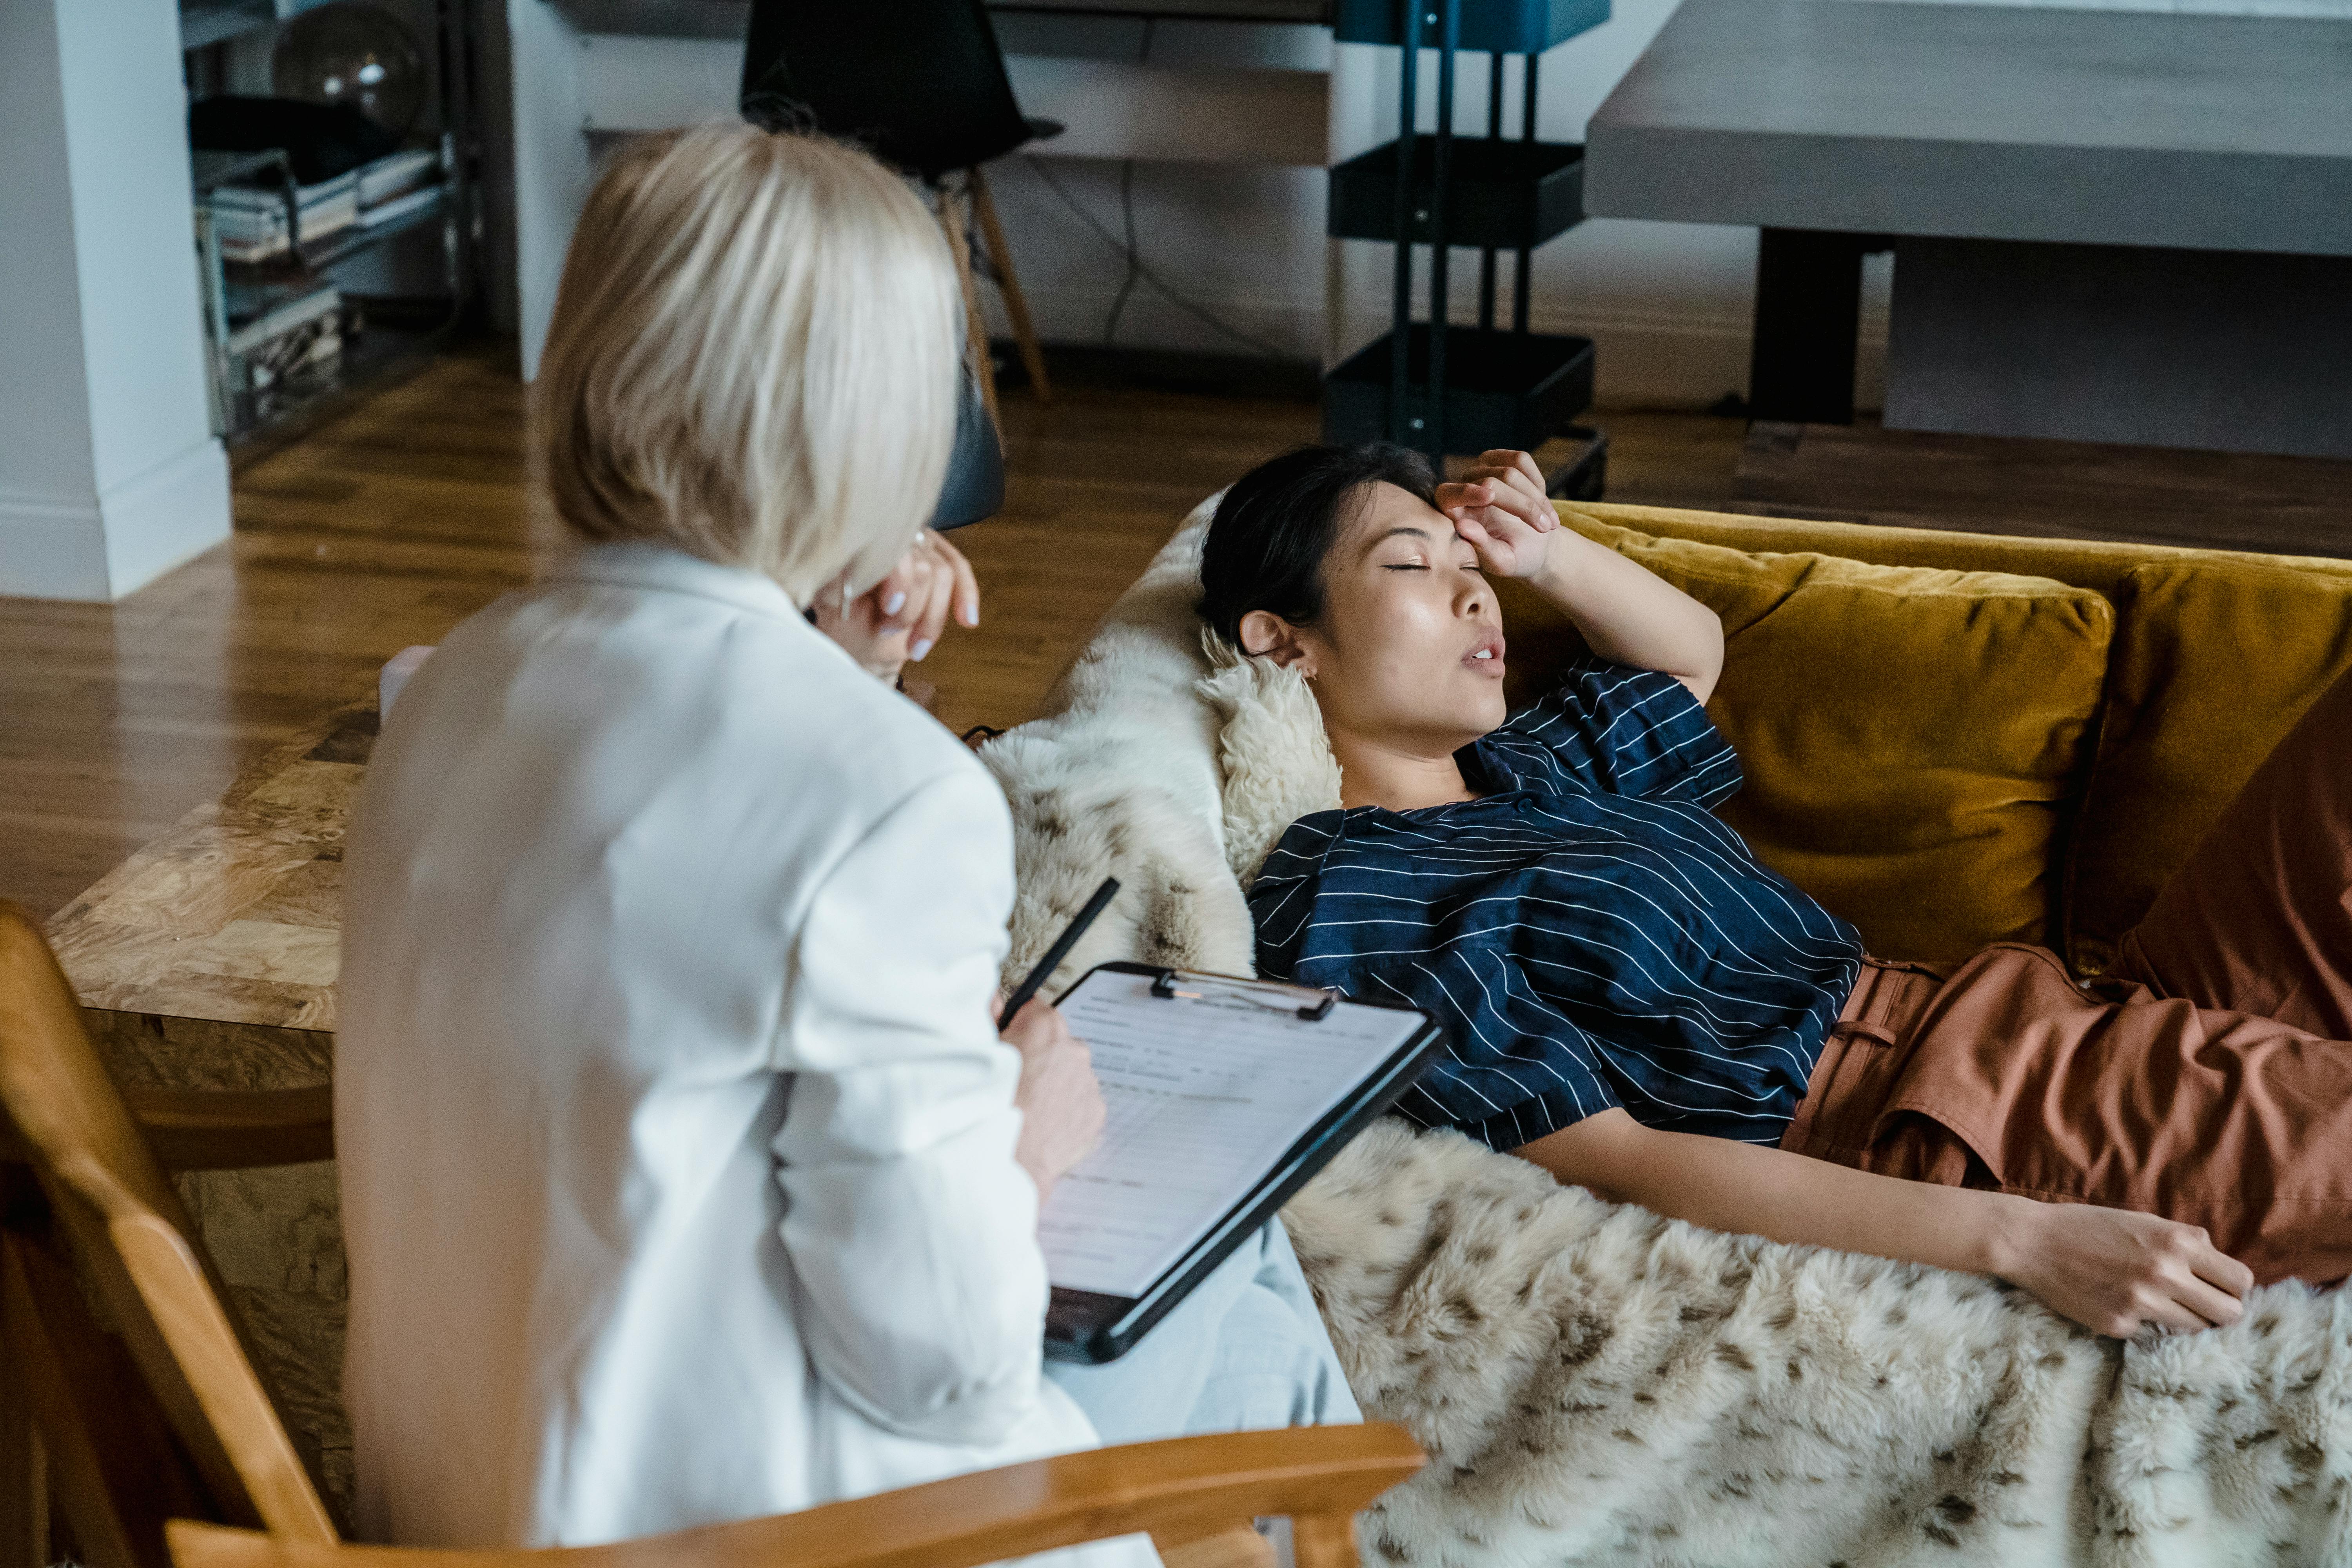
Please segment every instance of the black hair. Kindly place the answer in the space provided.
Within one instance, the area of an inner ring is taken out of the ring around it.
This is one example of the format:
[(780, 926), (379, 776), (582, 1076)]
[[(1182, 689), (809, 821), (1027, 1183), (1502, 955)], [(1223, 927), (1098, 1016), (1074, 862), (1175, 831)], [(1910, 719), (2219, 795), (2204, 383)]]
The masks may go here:
[(1210, 525), (1202, 551), (1200, 614), (1213, 630), (1236, 648), (1241, 647), (1240, 621), (1252, 611), (1265, 610), (1297, 626), (1311, 626), (1324, 611), (1324, 561), (1344, 527), (1365, 500), (1359, 489), (1378, 481), (1392, 484), (1433, 505), (1435, 479), (1428, 458), (1415, 451), (1384, 442), (1360, 445), (1315, 445), (1297, 447), (1253, 469), (1227, 489)]

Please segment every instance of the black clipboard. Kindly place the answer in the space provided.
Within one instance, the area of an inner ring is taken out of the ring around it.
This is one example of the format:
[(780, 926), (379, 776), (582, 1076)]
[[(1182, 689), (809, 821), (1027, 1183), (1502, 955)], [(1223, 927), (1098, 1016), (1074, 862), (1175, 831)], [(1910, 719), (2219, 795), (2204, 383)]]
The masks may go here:
[[(1358, 1087), (1295, 1142), (1241, 1200), (1137, 1296), (1129, 1297), (1053, 1287), (1046, 1319), (1045, 1351), (1050, 1360), (1099, 1363), (1118, 1359), (1213, 1271), (1366, 1126), (1391, 1109), (1444, 1047), (1444, 1027), (1421, 1010), (1392, 1002), (1339, 998), (1349, 1005), (1414, 1014), (1423, 1022)], [(1098, 972), (1153, 976), (1153, 994), (1182, 1002), (1186, 982), (1296, 994), (1300, 1019), (1307, 1026), (1331, 1009), (1330, 993), (1234, 976), (1198, 974), (1125, 962), (1098, 965), (1061, 994), (1066, 998)]]

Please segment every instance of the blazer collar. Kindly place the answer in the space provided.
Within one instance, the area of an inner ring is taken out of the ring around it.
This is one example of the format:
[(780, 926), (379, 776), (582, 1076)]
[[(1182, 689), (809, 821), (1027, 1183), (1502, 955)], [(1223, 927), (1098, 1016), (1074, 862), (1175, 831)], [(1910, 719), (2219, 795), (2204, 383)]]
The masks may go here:
[(643, 542), (622, 542), (583, 545), (562, 556), (548, 571), (545, 580), (582, 582), (690, 594), (727, 603), (752, 612), (800, 623), (804, 616), (775, 581), (757, 572), (712, 563), (671, 547)]

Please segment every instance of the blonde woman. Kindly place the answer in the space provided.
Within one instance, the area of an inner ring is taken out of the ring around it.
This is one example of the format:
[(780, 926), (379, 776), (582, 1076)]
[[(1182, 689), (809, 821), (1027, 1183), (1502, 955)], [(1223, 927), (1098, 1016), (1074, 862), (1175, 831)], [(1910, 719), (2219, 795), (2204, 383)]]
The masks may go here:
[[(730, 124), (638, 142), (599, 180), (572, 242), (542, 364), (537, 435), (556, 510), (579, 547), (536, 586), (500, 600), (452, 632), (389, 714), (350, 834), (336, 1109), (352, 1285), (347, 1378), (363, 1533), (401, 1543), (461, 1546), (593, 1542), (789, 1510), (1094, 1443), (1090, 1399), (1150, 1430), (1354, 1415), (1278, 1230), (1262, 1238), (1129, 1359), (1073, 1396), (1040, 1375), (1045, 1278), (1034, 1230), (1040, 1199), (1089, 1146), (1103, 1110), (1085, 1054), (1050, 1007), (1033, 1004), (1001, 1041), (989, 1015), (1013, 889), (1008, 809), (977, 761), (882, 680), (978, 599), (961, 558), (919, 530), (940, 489), (953, 432), (962, 324), (945, 242), (910, 189), (866, 156), (835, 144)], [(1148, 1546), (1116, 1542), (1086, 1552), (1094, 1563), (1150, 1562)]]

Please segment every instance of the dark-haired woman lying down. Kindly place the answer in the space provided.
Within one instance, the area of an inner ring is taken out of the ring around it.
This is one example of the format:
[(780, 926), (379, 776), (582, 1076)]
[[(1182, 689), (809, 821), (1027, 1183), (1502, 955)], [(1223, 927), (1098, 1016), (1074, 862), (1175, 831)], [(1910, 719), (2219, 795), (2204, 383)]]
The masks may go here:
[[(1561, 527), (1525, 453), (1488, 452), (1461, 482), (1435, 485), (1421, 459), (1391, 448), (1314, 447), (1276, 458), (1228, 491), (1204, 543), (1202, 616), (1229, 641), (1306, 676), (1342, 770), (1343, 806), (1293, 824), (1250, 891), (1264, 973), (1422, 1005), (1448, 1023), (1453, 1050), (1400, 1108), (1423, 1125), (1454, 1127), (1605, 1196), (1715, 1227), (1999, 1275), (2102, 1333), (2231, 1323), (2256, 1281), (2352, 1274), (2352, 678), (2327, 692), (2265, 763), (2124, 947), (2123, 977), (2086, 991), (2043, 949), (2000, 944), (1948, 973), (1865, 958), (1854, 931), (1769, 869), (1708, 810), (1740, 787), (1738, 761), (1702, 709), (1722, 665), (1723, 635), (1712, 612), (1623, 558)], [(1506, 719), (1503, 634), (1488, 576), (1520, 577), (1572, 617), (1594, 654), (1532, 710)]]

